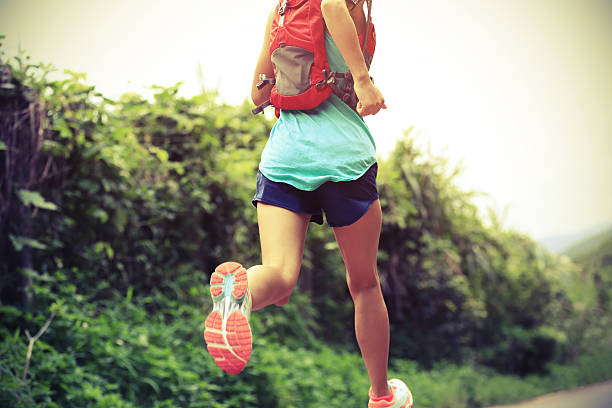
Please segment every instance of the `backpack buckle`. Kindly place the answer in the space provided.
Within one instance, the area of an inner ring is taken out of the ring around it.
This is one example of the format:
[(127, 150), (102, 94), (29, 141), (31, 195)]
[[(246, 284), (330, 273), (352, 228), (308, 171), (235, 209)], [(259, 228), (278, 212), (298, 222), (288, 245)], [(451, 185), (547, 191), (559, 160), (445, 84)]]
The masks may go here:
[(259, 74), (259, 78), (260, 80), (256, 85), (257, 89), (260, 90), (266, 85), (268, 84), (273, 85), (275, 84), (275, 78), (273, 77), (269, 78), (264, 74)]
[(252, 109), (252, 113), (255, 115), (263, 112), (265, 108), (271, 105), (271, 101), (269, 100), (257, 106), (256, 108)]
[(285, 12), (287, 5), (288, 1), (286, 0), (284, 0), (282, 4), (280, 6), (278, 10), (278, 14), (282, 16), (283, 14), (284, 16)]
[(335, 72), (328, 72), (324, 69), (325, 70), (322, 70), (323, 79), (315, 84), (315, 88), (320, 88), (326, 85), (335, 85), (337, 81)]

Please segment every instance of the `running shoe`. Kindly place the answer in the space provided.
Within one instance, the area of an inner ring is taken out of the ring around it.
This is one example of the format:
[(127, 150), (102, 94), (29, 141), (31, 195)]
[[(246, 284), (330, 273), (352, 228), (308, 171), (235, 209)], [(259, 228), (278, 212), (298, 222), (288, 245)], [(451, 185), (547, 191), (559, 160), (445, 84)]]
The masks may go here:
[(251, 295), (247, 285), (247, 272), (238, 262), (226, 262), (217, 266), (210, 279), (210, 289), (213, 302), (213, 309), (206, 319), (205, 323), (204, 338), (208, 350), (215, 362), (223, 371), (233, 375), (240, 373), (246, 365), (250, 357), (252, 346), (252, 335), (249, 323), (252, 304)]
[(370, 399), (368, 404), (368, 408), (409, 408), (413, 406), (413, 398), (411, 392), (404, 382), (398, 379), (392, 379), (387, 382), (392, 391), (392, 398), (391, 400), (380, 398), (374, 398), (370, 390), (369, 395)]

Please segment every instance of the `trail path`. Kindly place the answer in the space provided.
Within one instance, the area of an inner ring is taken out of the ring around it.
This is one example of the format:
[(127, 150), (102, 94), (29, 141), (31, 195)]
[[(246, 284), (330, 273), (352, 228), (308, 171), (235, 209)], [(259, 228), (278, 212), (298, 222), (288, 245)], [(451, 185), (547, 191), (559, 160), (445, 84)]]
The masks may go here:
[(492, 408), (612, 408), (612, 381), (582, 387), (572, 390), (559, 392), (542, 396), (516, 405), (489, 407)]

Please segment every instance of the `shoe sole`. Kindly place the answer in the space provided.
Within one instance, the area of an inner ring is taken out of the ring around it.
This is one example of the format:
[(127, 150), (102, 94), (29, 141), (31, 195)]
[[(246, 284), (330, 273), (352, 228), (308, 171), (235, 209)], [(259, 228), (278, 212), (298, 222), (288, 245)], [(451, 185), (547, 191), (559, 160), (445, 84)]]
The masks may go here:
[[(413, 407), (414, 402), (412, 394), (409, 388), (407, 388), (409, 398), (408, 399), (400, 408), (409, 408)], [(398, 403), (396, 402), (392, 405), (394, 406)], [(395, 388), (394, 386), (393, 391), (395, 394)], [(394, 401), (396, 401), (395, 398)], [(369, 403), (368, 406), (370, 406)]]
[(206, 319), (205, 323), (204, 338), (209, 352), (218, 366), (227, 373), (234, 375), (240, 373), (244, 368), (249, 360), (252, 348), (252, 332), (247, 318), (237, 307), (246, 295), (247, 281), (246, 270), (237, 262), (226, 262), (217, 266), (210, 279), (210, 289), (213, 300), (213, 310)]
[(413, 407), (414, 401), (413, 402), (413, 397), (411, 392), (408, 388), (409, 395), (409, 399), (406, 404), (399, 408), (409, 408)]
[(413, 407), (413, 403), (412, 398), (410, 400), (405, 403), (405, 404), (400, 407), (401, 408), (409, 408)]

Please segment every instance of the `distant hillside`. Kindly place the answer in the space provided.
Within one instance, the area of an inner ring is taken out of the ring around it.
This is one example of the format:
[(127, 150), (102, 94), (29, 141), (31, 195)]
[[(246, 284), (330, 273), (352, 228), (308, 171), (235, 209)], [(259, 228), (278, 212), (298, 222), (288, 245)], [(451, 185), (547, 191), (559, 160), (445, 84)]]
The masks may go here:
[(583, 311), (586, 319), (590, 320), (600, 328), (584, 333), (584, 336), (589, 338), (597, 346), (612, 347), (612, 334), (610, 330), (612, 326), (612, 227), (605, 231), (591, 236), (564, 250), (562, 254), (570, 257), (577, 266), (576, 273), (570, 275), (566, 282), (566, 289), (576, 308)]
[(607, 231), (612, 230), (612, 223), (610, 223), (588, 228), (568, 234), (551, 236), (538, 239), (539, 242), (547, 249), (551, 252), (562, 254), (571, 247), (575, 246), (597, 235), (605, 234)]
[(583, 264), (598, 264), (604, 267), (608, 262), (612, 263), (612, 228), (610, 228), (605, 231), (582, 240), (562, 251), (563, 254), (573, 259), (575, 262)]

